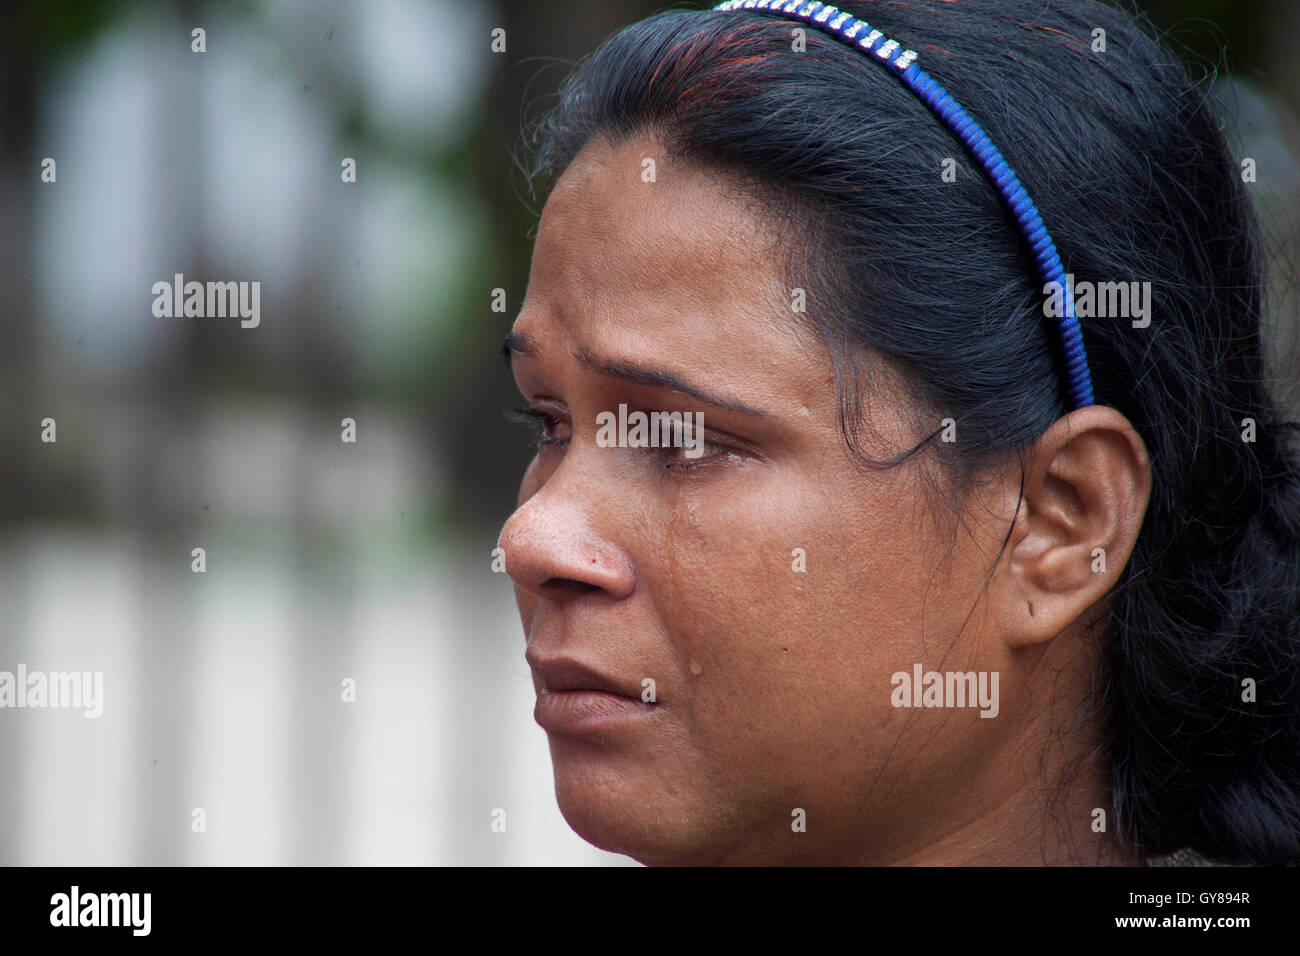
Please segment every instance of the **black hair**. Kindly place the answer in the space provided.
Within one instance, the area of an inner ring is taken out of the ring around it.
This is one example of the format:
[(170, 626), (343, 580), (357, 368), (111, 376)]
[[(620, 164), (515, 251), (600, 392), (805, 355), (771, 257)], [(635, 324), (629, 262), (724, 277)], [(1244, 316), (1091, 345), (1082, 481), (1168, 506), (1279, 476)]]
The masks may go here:
[[(1300, 861), (1300, 458), (1265, 377), (1266, 274), (1252, 202), (1206, 94), (1129, 14), (1089, 0), (877, 1), (839, 4), (920, 53), (920, 62), (981, 124), (1032, 195), (1075, 282), (1150, 281), (1150, 326), (1135, 329), (1127, 318), (1081, 320), (1098, 404), (1122, 411), (1146, 443), (1154, 476), (1150, 503), (1132, 555), (1110, 595), (1097, 692), (1117, 834), (1142, 857), (1188, 848), (1218, 861), (1265, 864)], [(830, 343), (838, 373), (857, 375), (853, 355), (865, 346), (903, 371), (921, 421), (956, 420), (956, 442), (935, 443), (955, 489), (986, 466), (1022, 452), (1066, 410), (1057, 350), (1029, 253), (994, 191), (954, 138), (888, 71), (814, 28), (804, 27), (806, 51), (793, 50), (793, 27), (769, 15), (677, 9), (657, 14), (614, 35), (569, 76), (554, 107), (532, 131), (532, 178), (552, 182), (592, 137), (655, 133), (673, 157), (733, 172), (790, 231), (788, 270), (806, 269), (810, 322)], [(856, 450), (860, 390), (841, 381), (842, 419), (847, 444)], [(955, 182), (940, 179), (946, 158), (955, 162)], [(1246, 679), (1255, 681), (1255, 700), (1242, 700)], [(1107, 52), (1092, 51), (1100, 27)]]

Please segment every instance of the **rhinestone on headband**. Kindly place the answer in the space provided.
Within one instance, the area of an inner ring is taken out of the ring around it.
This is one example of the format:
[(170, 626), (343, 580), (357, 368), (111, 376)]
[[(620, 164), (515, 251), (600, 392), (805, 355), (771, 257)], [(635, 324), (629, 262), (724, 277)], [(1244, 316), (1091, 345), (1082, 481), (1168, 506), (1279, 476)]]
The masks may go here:
[(964, 145), (995, 188), (1016, 221), (1029, 246), (1042, 280), (1065, 291), (1063, 314), (1056, 317), (1058, 336), (1064, 356), (1069, 404), (1072, 410), (1094, 404), (1094, 394), (1080, 326), (1076, 317), (1071, 284), (1053, 242), (1035, 206), (1010, 165), (971, 116), (939, 84), (916, 64), (917, 54), (851, 14), (817, 0), (727, 0), (713, 8), (719, 11), (739, 10), (773, 14), (801, 20), (884, 63), (904, 83)]

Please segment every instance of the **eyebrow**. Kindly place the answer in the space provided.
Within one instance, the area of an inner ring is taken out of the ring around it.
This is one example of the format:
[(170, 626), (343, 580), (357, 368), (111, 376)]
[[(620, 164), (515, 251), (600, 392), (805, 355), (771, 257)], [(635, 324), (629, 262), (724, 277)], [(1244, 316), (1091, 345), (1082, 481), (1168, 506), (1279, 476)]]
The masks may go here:
[[(678, 376), (666, 371), (632, 363), (601, 358), (588, 348), (580, 347), (571, 354), (583, 367), (598, 374), (638, 385), (667, 388), (692, 397), (713, 406), (755, 417), (771, 417), (770, 413), (752, 407), (736, 400), (713, 394), (686, 382)], [(535, 358), (540, 350), (537, 341), (529, 335), (511, 331), (506, 337), (501, 351), (507, 367), (511, 367), (512, 355), (518, 354)]]

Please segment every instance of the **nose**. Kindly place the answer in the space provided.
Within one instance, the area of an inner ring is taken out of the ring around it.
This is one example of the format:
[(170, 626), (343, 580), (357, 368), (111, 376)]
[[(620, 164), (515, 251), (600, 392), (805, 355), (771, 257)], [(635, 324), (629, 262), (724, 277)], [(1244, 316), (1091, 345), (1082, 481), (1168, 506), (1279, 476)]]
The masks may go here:
[(630, 597), (635, 587), (635, 572), (630, 558), (600, 529), (614, 527), (615, 516), (610, 513), (610, 494), (574, 478), (575, 473), (560, 466), (536, 493), (516, 509), (502, 529), (498, 545), (504, 550), (505, 570), (517, 586), (542, 599), (559, 600), (576, 595), (603, 592), (616, 599)]

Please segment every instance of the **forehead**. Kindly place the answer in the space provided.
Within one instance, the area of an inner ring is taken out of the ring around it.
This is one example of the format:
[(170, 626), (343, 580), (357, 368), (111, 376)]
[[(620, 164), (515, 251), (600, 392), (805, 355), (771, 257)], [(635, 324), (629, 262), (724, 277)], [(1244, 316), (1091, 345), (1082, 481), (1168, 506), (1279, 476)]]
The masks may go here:
[(529, 281), (528, 299), (559, 310), (572, 309), (592, 318), (616, 318), (634, 309), (641, 324), (667, 328), (684, 315), (742, 318), (751, 335), (756, 322), (789, 335), (794, 326), (781, 243), (759, 205), (723, 174), (671, 157), (656, 140), (639, 135), (614, 146), (602, 137), (592, 140), (572, 162), (554, 188), (542, 213)]

